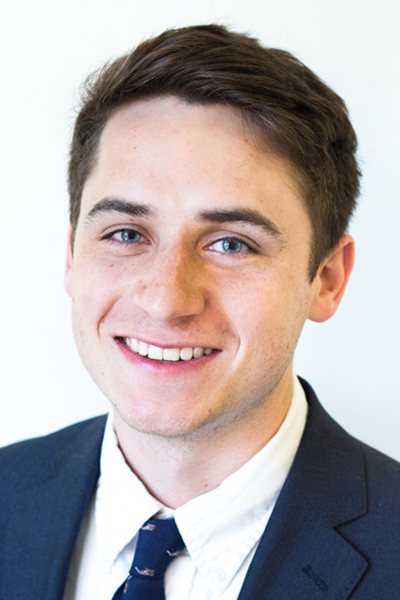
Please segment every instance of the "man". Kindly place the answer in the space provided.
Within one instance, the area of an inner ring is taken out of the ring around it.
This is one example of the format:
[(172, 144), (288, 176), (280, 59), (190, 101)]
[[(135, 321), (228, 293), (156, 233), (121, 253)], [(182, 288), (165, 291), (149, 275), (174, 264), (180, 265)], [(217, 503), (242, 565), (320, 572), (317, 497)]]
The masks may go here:
[[(324, 321), (332, 317), (343, 295), (354, 261), (354, 241), (346, 232), (358, 192), (359, 174), (355, 157), (356, 139), (342, 100), (288, 52), (262, 48), (256, 41), (218, 26), (197, 26), (166, 32), (101, 70), (90, 82), (74, 130), (69, 174), (71, 205), (65, 288), (72, 298), (74, 335), (87, 370), (114, 406), (106, 425), (103, 416), (46, 437), (3, 449), (0, 460), (3, 495), (0, 525), (2, 543), (0, 597), (9, 600), (164, 598), (168, 600), (256, 599), (285, 600), (397, 598), (400, 578), (395, 562), (399, 548), (399, 465), (351, 438), (323, 411), (309, 385), (292, 376), (293, 354), (305, 320)], [(161, 552), (165, 563), (159, 571), (158, 551), (170, 534), (156, 536), (166, 528), (175, 536)]]

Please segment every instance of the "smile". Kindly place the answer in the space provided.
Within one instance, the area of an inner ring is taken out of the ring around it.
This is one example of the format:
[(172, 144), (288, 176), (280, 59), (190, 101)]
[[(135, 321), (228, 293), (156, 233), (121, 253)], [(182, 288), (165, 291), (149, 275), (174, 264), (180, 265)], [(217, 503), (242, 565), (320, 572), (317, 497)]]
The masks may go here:
[(204, 355), (208, 355), (212, 353), (214, 349), (202, 347), (168, 348), (163, 348), (140, 341), (133, 338), (125, 338), (123, 340), (126, 346), (127, 346), (134, 352), (144, 357), (155, 360), (161, 361), (176, 362), (180, 360), (187, 361), (193, 359), (198, 359)]

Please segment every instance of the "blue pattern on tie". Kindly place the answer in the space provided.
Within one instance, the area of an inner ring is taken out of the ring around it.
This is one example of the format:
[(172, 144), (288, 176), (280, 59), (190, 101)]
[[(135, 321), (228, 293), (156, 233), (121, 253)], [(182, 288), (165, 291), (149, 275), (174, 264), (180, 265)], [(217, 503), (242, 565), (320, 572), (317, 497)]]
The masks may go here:
[(170, 563), (184, 550), (185, 546), (177, 527), (174, 519), (149, 519), (140, 530), (135, 555), (127, 578), (114, 595), (112, 600), (165, 600), (164, 585), (164, 578), (165, 572)]

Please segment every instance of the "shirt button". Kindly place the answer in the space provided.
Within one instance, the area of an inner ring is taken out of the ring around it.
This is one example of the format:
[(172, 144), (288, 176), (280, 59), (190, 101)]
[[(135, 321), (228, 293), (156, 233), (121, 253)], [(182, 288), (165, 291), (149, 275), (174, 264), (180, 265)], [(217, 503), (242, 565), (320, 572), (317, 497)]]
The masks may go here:
[(216, 568), (212, 573), (212, 578), (213, 582), (218, 583), (220, 583), (224, 581), (226, 577), (226, 573), (223, 569), (219, 568)]

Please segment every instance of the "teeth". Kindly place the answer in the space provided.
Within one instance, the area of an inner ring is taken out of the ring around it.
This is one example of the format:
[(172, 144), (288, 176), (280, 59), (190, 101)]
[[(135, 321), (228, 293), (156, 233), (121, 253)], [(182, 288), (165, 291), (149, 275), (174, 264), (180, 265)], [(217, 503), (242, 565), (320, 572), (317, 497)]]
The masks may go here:
[(212, 348), (196, 347), (188, 347), (180, 349), (178, 348), (167, 348), (165, 349), (139, 341), (134, 338), (124, 338), (126, 345), (134, 351), (142, 356), (149, 356), (147, 357), (154, 360), (177, 361), (182, 360), (187, 361), (193, 358), (199, 358), (204, 355), (208, 355), (212, 352)]
[(189, 360), (192, 358), (193, 354), (193, 348), (189, 347), (188, 348), (184, 348), (180, 350), (180, 358), (183, 360)]
[(163, 349), (153, 345), (149, 345), (148, 352), (148, 357), (152, 359), (159, 360), (163, 360)]
[(148, 352), (149, 346), (147, 343), (143, 342), (140, 341), (138, 344), (138, 353), (143, 356), (147, 356)]
[(163, 352), (163, 359), (165, 360), (174, 361), (178, 361), (180, 357), (180, 350), (176, 348), (171, 348), (173, 349), (164, 349)]

